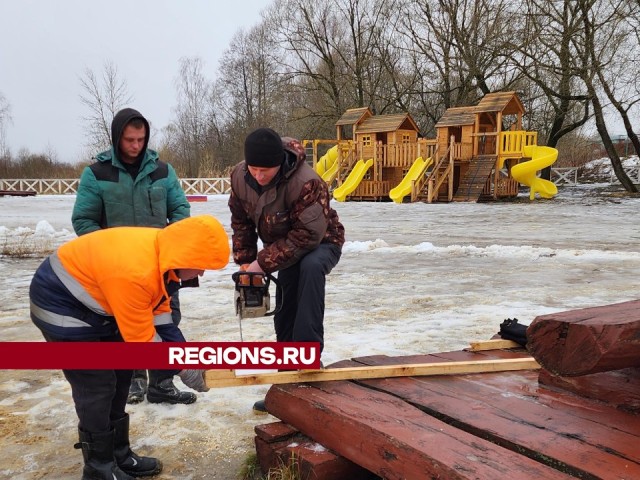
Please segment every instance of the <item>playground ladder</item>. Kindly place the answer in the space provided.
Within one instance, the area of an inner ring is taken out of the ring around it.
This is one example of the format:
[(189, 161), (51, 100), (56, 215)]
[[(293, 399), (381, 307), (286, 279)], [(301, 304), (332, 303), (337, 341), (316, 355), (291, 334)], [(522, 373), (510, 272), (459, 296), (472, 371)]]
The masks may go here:
[(484, 189), (488, 179), (492, 172), (496, 162), (496, 155), (480, 155), (471, 159), (468, 169), (465, 174), (461, 178), (456, 192), (454, 197), (454, 201), (467, 202), (477, 202), (481, 195)]

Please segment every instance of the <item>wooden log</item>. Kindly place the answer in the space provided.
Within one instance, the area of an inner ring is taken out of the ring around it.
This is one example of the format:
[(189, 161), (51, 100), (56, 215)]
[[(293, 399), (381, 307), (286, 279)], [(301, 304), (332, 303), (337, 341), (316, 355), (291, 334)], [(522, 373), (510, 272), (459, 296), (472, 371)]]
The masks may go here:
[(34, 196), (38, 193), (35, 191), (25, 191), (5, 190), (0, 190), (0, 196)]
[(640, 367), (640, 299), (616, 304), (544, 315), (536, 317), (527, 330), (527, 349), (544, 368), (557, 375), (576, 376), (631, 367)]
[[(576, 397), (570, 393), (551, 391), (537, 384), (537, 371), (513, 372), (450, 376), (424, 379), (416, 378), (381, 379), (363, 380), (358, 383), (392, 395), (411, 404), (451, 425), (565, 472), (584, 479), (611, 479), (640, 478), (640, 453), (636, 446), (640, 433), (640, 417), (614, 409), (607, 405)], [(384, 364), (394, 361), (389, 356), (366, 357), (365, 363), (372, 365)], [(455, 351), (444, 355), (456, 358)], [(524, 478), (514, 472), (513, 478)]]
[(362, 467), (330, 451), (286, 424), (279, 422), (255, 427), (256, 434), (255, 439), (256, 451), (262, 474), (269, 476), (269, 472), (286, 467), (295, 472), (296, 478), (320, 480), (373, 480), (374, 475)]
[[(467, 480), (512, 478), (520, 480), (565, 479), (574, 478), (569, 475), (448, 424), (387, 393), (361, 387), (350, 382), (325, 382), (311, 385), (273, 385), (266, 396), (266, 404), (270, 413), (292, 425), (324, 446), (381, 477), (390, 480), (427, 479)], [(385, 379), (384, 382), (404, 381), (409, 379)], [(472, 410), (466, 405), (462, 410)]]
[(597, 373), (575, 377), (561, 376), (555, 375), (544, 369), (540, 369), (538, 381), (542, 385), (571, 392), (586, 398), (594, 399), (628, 412), (640, 413), (640, 369), (630, 368), (613, 371)]
[(358, 367), (334, 368), (319, 370), (293, 371), (260, 374), (238, 375), (233, 371), (225, 370), (208, 370), (205, 375), (205, 380), (208, 387), (222, 387), (265, 384), (278, 384), (343, 380), (435, 375), (474, 373), (506, 371), (540, 368), (538, 364), (531, 356), (523, 358), (490, 360), (454, 361), (432, 363)]

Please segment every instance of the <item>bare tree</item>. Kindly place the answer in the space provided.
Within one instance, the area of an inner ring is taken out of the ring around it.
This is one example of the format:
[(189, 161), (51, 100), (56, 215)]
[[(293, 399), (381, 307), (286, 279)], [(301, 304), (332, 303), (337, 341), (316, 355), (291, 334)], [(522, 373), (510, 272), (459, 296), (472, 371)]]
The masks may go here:
[(88, 136), (86, 146), (95, 152), (107, 149), (111, 144), (111, 123), (116, 113), (122, 108), (131, 102), (133, 98), (129, 93), (126, 81), (120, 78), (117, 68), (113, 62), (109, 61), (104, 64), (102, 75), (98, 76), (93, 70), (86, 68), (80, 80), (82, 91), (80, 95), (81, 103), (85, 105), (89, 111), (88, 115), (82, 117), (85, 122), (85, 130)]
[(224, 89), (226, 95), (220, 99), (224, 114), (229, 122), (251, 128), (279, 123), (281, 119), (281, 102), (286, 93), (283, 87), (280, 66), (274, 56), (278, 49), (270, 35), (267, 25), (263, 24), (246, 32), (240, 31), (233, 38), (229, 48), (224, 54), (220, 64), (220, 77), (218, 83), (220, 88)]
[(263, 126), (268, 126), (288, 135), (299, 135), (292, 131), (292, 118), (301, 98), (291, 94), (291, 89), (282, 59), (283, 50), (276, 42), (271, 32), (274, 28), (274, 19), (265, 19), (262, 23), (247, 31), (241, 30), (234, 35), (219, 64), (218, 76), (212, 88), (211, 102), (214, 106), (210, 119), (209, 130), (209, 138), (219, 157), (217, 164), (221, 169), (233, 165), (242, 159), (242, 145), (245, 135), (252, 129)]
[(595, 124), (604, 147), (611, 161), (613, 170), (621, 184), (627, 192), (638, 193), (638, 188), (633, 183), (625, 171), (618, 153), (611, 138), (605, 117), (605, 102), (607, 98), (614, 98), (614, 92), (611, 84), (607, 82), (605, 72), (610, 70), (626, 37), (621, 31), (622, 23), (630, 11), (626, 8), (629, 2), (610, 2), (606, 0), (578, 0), (583, 23), (582, 52), (581, 59), (583, 63), (582, 78), (586, 86), (594, 112)]
[(211, 163), (211, 152), (206, 149), (207, 139), (210, 86), (202, 71), (202, 60), (197, 57), (185, 57), (180, 60), (180, 71), (176, 84), (178, 96), (178, 103), (174, 110), (175, 119), (172, 123), (173, 127), (171, 130), (175, 136), (180, 159), (186, 166), (186, 172), (189, 177), (198, 177), (200, 167)]
[(11, 114), (11, 107), (9, 103), (6, 99), (4, 95), (0, 91), (0, 158), (9, 158), (9, 149), (6, 142), (6, 126), (12, 122)]
[[(624, 125), (625, 131), (632, 144), (637, 155), (640, 156), (640, 140), (632, 125), (632, 111), (638, 111), (640, 103), (640, 80), (637, 74), (637, 59), (632, 56), (622, 55), (613, 55), (607, 68), (597, 69), (595, 73), (606, 97)], [(616, 2), (614, 6), (618, 23), (612, 29), (610, 25), (606, 25), (607, 31), (603, 34), (609, 39), (612, 35), (614, 39), (613, 47), (617, 53), (621, 51), (637, 52), (640, 47), (640, 2), (633, 3), (629, 2), (620, 3)], [(593, 55), (599, 54), (594, 50)]]
[[(264, 20), (273, 32), (281, 66), (280, 89), (288, 94), (282, 100), (285, 104), (288, 98), (298, 99), (290, 106), (292, 127), (308, 136), (333, 136), (337, 118), (348, 108), (368, 106), (378, 113), (387, 113), (406, 109), (410, 83), (401, 68), (406, 65), (393, 38), (396, 34), (397, 11), (401, 2), (393, 0), (319, 0), (311, 4), (300, 0), (277, 0), (267, 12)], [(283, 16), (282, 12), (296, 12), (297, 15)]]
[(518, 16), (514, 15), (512, 3), (505, 0), (414, 0), (405, 4), (402, 13), (402, 34), (406, 36), (405, 47), (413, 68), (421, 72), (414, 92), (414, 104), (423, 114), (417, 118), (424, 131), (429, 131), (447, 108), (465, 105), (472, 105), (489, 92), (504, 89), (517, 89), (521, 82), (521, 75), (509, 61), (513, 47), (509, 40), (513, 37), (516, 27)]
[(521, 5), (525, 20), (519, 33), (515, 38), (512, 60), (515, 66), (531, 82), (527, 94), (529, 126), (544, 135), (546, 145), (554, 147), (562, 137), (585, 124), (590, 119), (589, 98), (580, 79), (580, 53), (574, 40), (582, 33), (582, 17), (576, 2), (571, 1), (535, 0), (524, 0)]

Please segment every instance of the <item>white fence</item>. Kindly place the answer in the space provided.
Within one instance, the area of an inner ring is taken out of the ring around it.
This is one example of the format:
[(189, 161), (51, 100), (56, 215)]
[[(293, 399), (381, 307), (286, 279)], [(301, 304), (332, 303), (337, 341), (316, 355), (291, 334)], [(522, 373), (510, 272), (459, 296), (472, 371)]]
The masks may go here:
[[(0, 191), (34, 191), (38, 194), (76, 194), (80, 179), (0, 179)], [(204, 195), (226, 194), (230, 193), (230, 178), (182, 178), (179, 183), (187, 195), (195, 194)], [(551, 180), (557, 185), (579, 185), (578, 167), (569, 168), (551, 168)], [(640, 183), (640, 167), (632, 167), (624, 169), (634, 183)], [(608, 183), (617, 183), (618, 181), (613, 172)]]
[(551, 180), (554, 184), (559, 185), (578, 185), (578, 167), (570, 167), (568, 168), (551, 168)]
[[(40, 194), (76, 194), (80, 179), (0, 179), (0, 190), (9, 191), (34, 191)], [(230, 192), (230, 178), (184, 178), (180, 180), (181, 186), (187, 195), (192, 194), (208, 195), (221, 194), (225, 194)]]
[[(638, 167), (633, 167), (624, 169), (632, 183), (636, 184), (640, 184), (640, 166)], [(609, 183), (620, 183), (616, 176), (612, 168)]]

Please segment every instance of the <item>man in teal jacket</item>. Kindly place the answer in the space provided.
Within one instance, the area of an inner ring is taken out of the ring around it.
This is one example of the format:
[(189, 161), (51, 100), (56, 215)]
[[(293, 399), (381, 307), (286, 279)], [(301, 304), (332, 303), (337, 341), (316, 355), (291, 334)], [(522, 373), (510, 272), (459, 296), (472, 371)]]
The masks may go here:
[[(118, 226), (142, 226), (163, 228), (168, 224), (189, 217), (190, 207), (173, 167), (159, 160), (158, 152), (147, 148), (151, 129), (148, 122), (137, 110), (126, 108), (116, 114), (111, 124), (112, 148), (97, 155), (96, 162), (86, 167), (82, 173), (72, 216), (72, 224), (77, 235), (83, 235), (96, 230)], [(193, 393), (180, 391), (174, 386), (172, 372), (150, 371), (147, 389), (147, 371), (135, 371), (127, 403), (137, 403), (142, 401), (146, 392), (148, 401), (155, 403), (193, 403), (197, 397)], [(177, 291), (171, 298), (172, 320), (176, 326), (180, 321), (179, 297)]]

